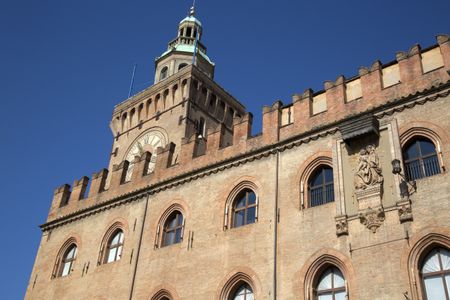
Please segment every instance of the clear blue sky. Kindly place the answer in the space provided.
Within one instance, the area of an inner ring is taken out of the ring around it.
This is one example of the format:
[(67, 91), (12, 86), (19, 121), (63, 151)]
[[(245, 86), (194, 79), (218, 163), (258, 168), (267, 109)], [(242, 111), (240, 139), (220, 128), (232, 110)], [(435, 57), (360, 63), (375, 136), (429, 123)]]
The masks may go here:
[[(191, 2), (182, 0), (144, 1), (127, 1), (1, 0), (0, 5), (0, 60), (1, 140), (0, 155), (2, 160), (0, 176), (2, 235), (0, 279), (2, 299), (23, 299), (41, 235), (38, 225), (45, 222), (54, 188), (106, 167), (113, 139), (108, 125), (113, 106), (127, 97), (133, 63), (137, 63), (136, 90), (145, 88), (153, 79), (154, 58), (166, 50), (167, 43), (176, 36), (178, 22), (186, 15)], [(396, 51), (406, 50), (417, 42), (425, 48), (435, 43), (435, 34), (450, 33), (450, 0), (421, 1), (415, 0), (340, 1), (244, 0), (212, 1), (198, 0), (198, 16), (204, 26), (204, 41), (210, 57), (216, 64), (216, 81), (247, 106), (248, 110), (254, 113), (256, 132), (260, 128), (262, 106), (271, 104), (278, 99), (289, 104), (292, 94), (302, 92), (307, 88), (322, 89), (324, 80), (334, 80), (341, 74), (350, 77), (356, 74), (359, 66), (368, 66), (377, 59), (387, 63), (394, 59)]]

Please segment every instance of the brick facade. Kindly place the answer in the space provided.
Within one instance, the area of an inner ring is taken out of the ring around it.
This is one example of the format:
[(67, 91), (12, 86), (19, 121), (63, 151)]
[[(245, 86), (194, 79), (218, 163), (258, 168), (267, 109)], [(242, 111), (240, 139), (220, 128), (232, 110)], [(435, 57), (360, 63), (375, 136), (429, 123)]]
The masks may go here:
[[(314, 299), (318, 275), (329, 266), (336, 266), (345, 276), (348, 299), (424, 299), (418, 266), (426, 252), (437, 246), (450, 248), (450, 179), (446, 169), (450, 155), (450, 36), (441, 35), (437, 44), (425, 50), (418, 46), (397, 54), (397, 61), (384, 65), (376, 61), (370, 68), (361, 68), (358, 76), (350, 80), (340, 77), (334, 82), (326, 82), (324, 92), (309, 91), (293, 97), (292, 104), (283, 105), (280, 101), (264, 108), (262, 135), (251, 136), (252, 116), (242, 105), (196, 66), (188, 66), (115, 107), (111, 123), (114, 139), (109, 169), (92, 174), (90, 190), (86, 191), (88, 177), (76, 180), (71, 188), (66, 184), (56, 189), (47, 221), (41, 226), (43, 234), (25, 299), (206, 299), (226, 299), (236, 284), (247, 282), (257, 299)], [(400, 194), (401, 177), (392, 173), (391, 160), (402, 159), (402, 147), (417, 136), (427, 137), (436, 145), (440, 174), (417, 180), (417, 189), (404, 198)], [(376, 147), (384, 180), (376, 214), (362, 208), (353, 183), (359, 151), (370, 144)], [(334, 201), (323, 205), (309, 207), (308, 180), (317, 168), (324, 164), (333, 168)], [(256, 222), (232, 229), (233, 199), (244, 188), (251, 188), (257, 196)], [(123, 162), (132, 145), (145, 133), (157, 128), (167, 140), (163, 146), (141, 154), (132, 161)], [(379, 135), (362, 133), (349, 142), (342, 138), (342, 126), (345, 122), (369, 114), (379, 125)], [(162, 248), (161, 241), (164, 222), (175, 209), (182, 212), (184, 220), (181, 242)], [(118, 227), (125, 233), (121, 260), (106, 264), (101, 259), (107, 233)], [(77, 254), (69, 276), (59, 276), (55, 268), (68, 242), (77, 245)], [(398, 84), (383, 86), (383, 69), (398, 64)], [(430, 62), (422, 60), (422, 54), (440, 48), (439, 57)], [(199, 136), (195, 126), (201, 117), (206, 120), (206, 136)], [(129, 164), (134, 164), (130, 181), (123, 181)], [(153, 158), (154, 170), (147, 175), (146, 168)], [(421, 71), (434, 65), (436, 60), (442, 64), (425, 73)]]

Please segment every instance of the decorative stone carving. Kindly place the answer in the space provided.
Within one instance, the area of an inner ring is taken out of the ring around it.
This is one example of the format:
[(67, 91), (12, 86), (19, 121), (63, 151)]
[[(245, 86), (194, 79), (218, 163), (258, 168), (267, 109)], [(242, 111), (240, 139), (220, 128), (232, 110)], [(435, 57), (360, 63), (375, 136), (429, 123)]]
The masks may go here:
[(374, 233), (375, 233), (385, 219), (385, 215), (384, 211), (382, 207), (379, 207), (379, 208), (375, 210), (371, 208), (370, 208), (363, 212), (360, 212), (359, 215), (360, 222), (364, 225), (370, 230)]
[(336, 225), (336, 234), (338, 237), (344, 235), (348, 235), (348, 225), (347, 216), (345, 215), (341, 216), (339, 216), (335, 217)]
[(355, 190), (363, 190), (374, 186), (381, 185), (383, 182), (382, 170), (380, 164), (379, 158), (375, 151), (375, 145), (369, 145), (361, 150), (360, 153), (358, 166), (355, 175)]
[(413, 217), (412, 210), (411, 202), (408, 200), (408, 201), (397, 202), (397, 207), (398, 211), (399, 219), (401, 223), (409, 221), (413, 221)]

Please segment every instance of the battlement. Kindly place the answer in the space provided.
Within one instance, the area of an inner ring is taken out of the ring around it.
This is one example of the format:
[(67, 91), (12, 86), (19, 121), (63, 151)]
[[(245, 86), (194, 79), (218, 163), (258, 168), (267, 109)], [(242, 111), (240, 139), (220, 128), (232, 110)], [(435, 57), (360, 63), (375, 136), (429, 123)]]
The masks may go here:
[[(393, 107), (403, 102), (407, 103), (416, 96), (425, 96), (440, 88), (448, 90), (450, 83), (450, 35), (438, 35), (437, 44), (424, 50), (418, 45), (413, 46), (408, 52), (398, 52), (395, 61), (386, 64), (376, 61), (369, 67), (359, 67), (359, 75), (349, 79), (341, 75), (334, 81), (325, 81), (323, 91), (314, 92), (310, 88), (301, 94), (294, 95), (291, 104), (285, 105), (280, 101), (263, 108), (262, 134), (254, 136), (250, 135), (254, 116), (250, 113), (234, 118), (232, 124), (232, 139), (225, 140), (226, 124), (220, 123), (216, 128), (208, 129), (205, 136), (192, 135), (181, 142), (178, 162), (174, 165), (171, 160), (175, 150), (175, 144), (171, 143), (165, 148), (158, 148), (155, 168), (152, 173), (145, 173), (152, 154), (147, 152), (131, 161), (124, 161), (118, 165), (114, 165), (109, 175), (106, 169), (92, 175), (89, 191), (88, 188), (89, 178), (83, 177), (73, 183), (72, 188), (66, 183), (55, 190), (52, 204), (47, 222), (96, 206), (100, 203), (113, 201), (121, 197), (158, 188), (165, 184), (178, 184), (190, 176), (201, 175), (208, 169), (220, 170), (231, 164), (240, 164), (244, 157), (251, 157), (272, 149), (287, 141), (302, 137), (307, 137), (325, 128), (329, 128), (353, 116), (366, 113), (376, 114), (389, 106)], [(132, 164), (134, 170), (131, 177), (127, 182), (125, 174)], [(109, 187), (105, 185), (107, 176), (111, 176)]]

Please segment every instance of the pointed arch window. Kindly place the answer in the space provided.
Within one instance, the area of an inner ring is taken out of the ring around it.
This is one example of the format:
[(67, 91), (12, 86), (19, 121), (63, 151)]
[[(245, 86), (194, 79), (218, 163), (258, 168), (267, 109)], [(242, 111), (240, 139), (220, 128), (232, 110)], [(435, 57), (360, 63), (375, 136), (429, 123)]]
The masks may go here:
[(61, 261), (60, 268), (58, 273), (59, 277), (64, 277), (69, 275), (72, 271), (74, 262), (76, 258), (77, 252), (77, 246), (73, 243), (66, 251), (63, 256)]
[(122, 253), (124, 241), (124, 234), (122, 230), (118, 228), (110, 238), (108, 242), (106, 252), (105, 259), (105, 263), (109, 263), (120, 260)]
[(183, 237), (183, 228), (184, 223), (183, 214), (179, 211), (173, 211), (169, 216), (164, 224), (162, 242), (162, 247), (167, 246), (181, 242)]
[(333, 169), (326, 165), (320, 165), (310, 177), (308, 181), (308, 192), (309, 206), (312, 207), (322, 205), (327, 203), (334, 202), (334, 196), (333, 173)]
[(440, 173), (441, 171), (438, 157), (435, 144), (427, 138), (423, 137), (414, 138), (406, 144), (403, 150), (403, 155), (405, 166), (405, 170), (406, 176), (408, 180), (414, 180), (423, 178), (435, 175)]
[(254, 300), (254, 296), (253, 291), (249, 284), (245, 282), (238, 286), (237, 286), (236, 290), (230, 295), (229, 300)]
[(422, 282), (426, 299), (429, 300), (439, 299), (446, 300), (450, 300), (450, 251), (443, 248), (435, 248), (426, 256), (422, 264), (421, 271)]
[(316, 300), (345, 300), (347, 295), (346, 290), (345, 279), (342, 273), (338, 268), (333, 266), (328, 268), (324, 271), (319, 279), (315, 288), (316, 292)]
[(239, 192), (233, 203), (233, 207), (232, 208), (233, 212), (232, 217), (232, 227), (238, 227), (243, 226), (249, 224), (255, 223), (257, 219), (257, 197), (254, 191), (246, 188)]

